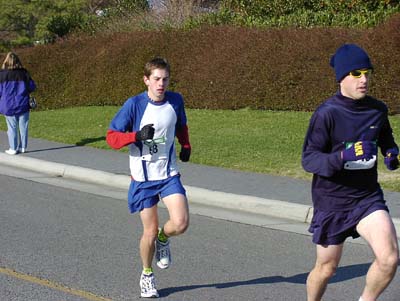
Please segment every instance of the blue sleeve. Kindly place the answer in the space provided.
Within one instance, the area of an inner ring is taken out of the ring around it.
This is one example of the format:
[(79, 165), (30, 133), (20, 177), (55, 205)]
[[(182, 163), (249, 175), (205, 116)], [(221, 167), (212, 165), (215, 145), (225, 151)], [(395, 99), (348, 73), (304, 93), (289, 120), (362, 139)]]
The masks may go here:
[(32, 80), (34, 79), (30, 79), (29, 84), (28, 90), (29, 92), (30, 93), (36, 90), (36, 85), (34, 81)]
[(114, 117), (111, 122), (109, 129), (114, 131), (125, 132), (131, 132), (133, 128), (134, 116), (133, 104), (132, 99), (128, 99)]
[(180, 94), (176, 94), (177, 96), (177, 104), (178, 104), (175, 110), (176, 110), (177, 118), (176, 129), (180, 129), (187, 125), (187, 119), (185, 110), (184, 106), (184, 102), (183, 98)]
[(330, 177), (343, 168), (343, 162), (340, 151), (336, 151), (332, 152), (332, 142), (330, 136), (331, 127), (329, 118), (317, 111), (313, 115), (311, 118), (308, 130), (304, 142), (302, 156), (302, 167), (308, 172), (319, 175), (319, 176)]
[(187, 119), (184, 106), (182, 101), (182, 104), (181, 109), (179, 113), (178, 120), (177, 124), (178, 128), (182, 128), (183, 127), (186, 125), (187, 125)]

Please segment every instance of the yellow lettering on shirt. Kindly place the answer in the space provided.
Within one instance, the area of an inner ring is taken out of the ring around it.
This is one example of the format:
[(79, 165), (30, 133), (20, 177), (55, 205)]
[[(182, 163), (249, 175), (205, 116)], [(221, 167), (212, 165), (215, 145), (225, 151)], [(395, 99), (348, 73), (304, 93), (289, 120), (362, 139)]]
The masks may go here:
[(356, 142), (354, 146), (356, 156), (360, 156), (364, 154), (362, 146), (362, 142), (360, 141), (358, 142)]

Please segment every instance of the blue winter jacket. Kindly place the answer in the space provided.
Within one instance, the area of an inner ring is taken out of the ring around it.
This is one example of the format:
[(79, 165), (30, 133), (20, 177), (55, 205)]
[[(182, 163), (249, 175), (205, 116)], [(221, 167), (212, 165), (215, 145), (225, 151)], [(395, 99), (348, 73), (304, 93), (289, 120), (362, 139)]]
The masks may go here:
[(36, 88), (35, 82), (31, 79), (29, 74), (26, 69), (2, 69), (0, 72), (0, 114), (8, 116), (13, 116), (22, 114), (30, 110), (29, 103), (29, 93), (33, 92)]

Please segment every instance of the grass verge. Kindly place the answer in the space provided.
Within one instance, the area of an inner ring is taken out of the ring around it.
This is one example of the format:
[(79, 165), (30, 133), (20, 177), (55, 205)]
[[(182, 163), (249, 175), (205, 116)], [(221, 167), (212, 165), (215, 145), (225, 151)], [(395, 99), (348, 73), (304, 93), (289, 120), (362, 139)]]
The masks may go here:
[[(226, 110), (187, 110), (191, 142), (193, 150), (191, 159), (193, 163), (246, 171), (298, 178), (310, 180), (311, 176), (301, 168), (301, 153), (303, 141), (311, 113), (307, 112), (266, 111), (243, 109), (234, 111)], [(32, 111), (30, 119), (30, 137), (39, 138), (69, 144), (93, 147), (103, 149), (110, 149), (105, 140), (105, 135), (111, 120), (119, 108), (112, 106), (94, 106), (42, 111)], [(400, 171), (390, 172), (384, 166), (382, 156), (380, 156), (379, 169), (379, 177), (383, 188), (395, 191), (400, 191)], [(400, 116), (391, 116), (390, 119), (397, 142), (400, 142)], [(5, 118), (1, 116), (0, 129), (6, 130)], [(121, 150), (126, 152), (127, 148)]]

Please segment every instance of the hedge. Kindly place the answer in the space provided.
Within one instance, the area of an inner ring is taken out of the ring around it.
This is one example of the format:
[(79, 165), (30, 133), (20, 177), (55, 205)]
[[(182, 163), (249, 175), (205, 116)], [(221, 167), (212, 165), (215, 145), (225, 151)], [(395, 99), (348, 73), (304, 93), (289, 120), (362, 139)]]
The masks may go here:
[(16, 50), (39, 87), (36, 94), (42, 109), (51, 109), (74, 106), (101, 105), (121, 105), (128, 97), (144, 90), (143, 69), (145, 62), (155, 56), (164, 56), (170, 61), (172, 68), (170, 89), (183, 93), (188, 108), (211, 109), (231, 109), (248, 108), (268, 110), (292, 110), (307, 111), (312, 110), (337, 89), (333, 71), (329, 65), (330, 56), (344, 43), (355, 43), (365, 48), (370, 55), (375, 69), (369, 94), (386, 101), (392, 114), (399, 113), (400, 83), (400, 14), (396, 14), (384, 24), (372, 29), (324, 28), (298, 29), (293, 28), (277, 29), (244, 28), (231, 26), (203, 27), (188, 31), (140, 31), (107, 35), (71, 37), (51, 45), (40, 45), (36, 47)]

